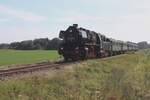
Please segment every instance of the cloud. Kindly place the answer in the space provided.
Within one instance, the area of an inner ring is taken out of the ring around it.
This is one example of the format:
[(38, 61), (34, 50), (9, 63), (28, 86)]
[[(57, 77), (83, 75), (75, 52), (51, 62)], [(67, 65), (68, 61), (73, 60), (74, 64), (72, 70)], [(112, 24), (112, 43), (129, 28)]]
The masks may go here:
[(1, 35), (0, 39), (0, 43), (9, 43), (19, 41), (27, 40), (31, 40), (37, 38), (45, 38), (47, 37), (51, 39), (51, 37), (54, 37), (53, 34), (50, 34), (49, 31), (39, 27), (35, 26), (28, 28), (16, 26), (11, 26), (13, 27), (0, 27), (0, 37)]
[(6, 22), (11, 20), (7, 18), (0, 18), (0, 22)]
[(9, 7), (2, 5), (0, 5), (0, 14), (5, 15), (6, 16), (7, 14), (7, 16), (13, 18), (11, 17), (19, 19), (26, 21), (37, 22), (38, 22), (46, 20), (46, 18), (42, 16), (34, 14), (30, 12), (19, 11)]
[(64, 16), (63, 14), (61, 18), (58, 18), (58, 21), (63, 22), (69, 23), (82, 22), (93, 22), (97, 21), (104, 20), (104, 18), (99, 16), (94, 16), (85, 14), (78, 12), (74, 12), (66, 11), (64, 14)]

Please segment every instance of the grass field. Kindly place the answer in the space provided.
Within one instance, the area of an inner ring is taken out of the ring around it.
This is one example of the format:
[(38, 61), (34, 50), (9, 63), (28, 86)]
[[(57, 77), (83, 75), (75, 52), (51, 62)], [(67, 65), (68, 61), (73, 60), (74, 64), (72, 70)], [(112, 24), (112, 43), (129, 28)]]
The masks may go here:
[(145, 50), (139, 52), (135, 54), (129, 54), (116, 57), (112, 58), (105, 59), (89, 60), (78, 65), (74, 65), (73, 69), (68, 69), (56, 72), (52, 77), (50, 71), (49, 74), (43, 75), (34, 75), (25, 77), (2, 81), (0, 83), (0, 100), (150, 100), (150, 52), (149, 50)]
[(10, 65), (14, 64), (12, 65), (19, 64), (26, 64), (38, 62), (49, 60), (55, 60), (59, 58), (59, 54), (58, 56), (57, 51), (49, 50), (45, 51), (47, 50), (37, 50), (33, 51), (35, 50), (31, 51), (21, 51), (17, 50), (19, 51), (13, 50), (0, 50), (0, 68), (2, 68), (2, 66)]

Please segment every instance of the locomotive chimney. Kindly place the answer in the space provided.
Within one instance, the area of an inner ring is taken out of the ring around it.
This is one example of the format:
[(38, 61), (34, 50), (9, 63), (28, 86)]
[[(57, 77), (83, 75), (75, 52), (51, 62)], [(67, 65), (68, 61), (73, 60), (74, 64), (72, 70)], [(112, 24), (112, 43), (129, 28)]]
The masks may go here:
[(77, 28), (78, 26), (78, 24), (73, 24), (73, 27)]

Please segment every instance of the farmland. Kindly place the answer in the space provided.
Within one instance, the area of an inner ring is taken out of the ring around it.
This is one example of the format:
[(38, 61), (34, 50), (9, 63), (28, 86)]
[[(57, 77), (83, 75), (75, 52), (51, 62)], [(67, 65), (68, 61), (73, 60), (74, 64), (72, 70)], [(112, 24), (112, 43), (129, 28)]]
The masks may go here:
[(150, 100), (150, 51), (148, 50), (144, 50), (138, 52), (134, 54), (128, 54), (110, 58), (102, 59), (90, 60), (80, 63), (82, 64), (73, 65), (73, 69), (67, 69), (54, 72), (48, 71), (48, 73), (43, 75), (44, 74), (33, 75), (2, 81), (0, 83), (0, 99), (3, 100)]
[(30, 51), (29, 49), (29, 51), (13, 50), (0, 50), (0, 68), (4, 68), (8, 66), (8, 65), (12, 65), (27, 64), (39, 62), (51, 60), (56, 60), (59, 58), (59, 54), (58, 56), (57, 51), (51, 50), (34, 50), (36, 51), (32, 50)]

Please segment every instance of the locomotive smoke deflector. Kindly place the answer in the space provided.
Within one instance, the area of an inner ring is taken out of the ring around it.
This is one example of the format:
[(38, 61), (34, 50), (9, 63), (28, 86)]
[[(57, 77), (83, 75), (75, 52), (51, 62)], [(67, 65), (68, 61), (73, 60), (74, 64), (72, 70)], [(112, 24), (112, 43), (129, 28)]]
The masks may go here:
[(60, 31), (59, 36), (59, 38), (63, 39), (64, 37), (65, 31)]

